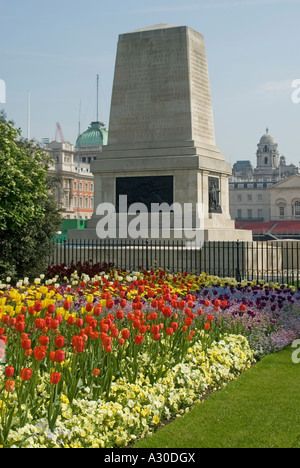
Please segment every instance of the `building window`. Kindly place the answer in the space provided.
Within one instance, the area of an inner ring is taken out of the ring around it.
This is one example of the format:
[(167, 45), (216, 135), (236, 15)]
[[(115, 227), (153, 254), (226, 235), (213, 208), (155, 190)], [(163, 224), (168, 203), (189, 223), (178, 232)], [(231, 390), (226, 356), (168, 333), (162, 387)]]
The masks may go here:
[(88, 198), (85, 198), (85, 207), (87, 210), (88, 206)]
[(279, 208), (279, 214), (280, 218), (284, 218), (285, 214), (285, 207), (281, 206)]
[(90, 203), (92, 210), (94, 206), (94, 199), (93, 196), (90, 200)]
[(242, 219), (242, 211), (243, 210), (239, 209), (237, 211), (237, 217), (238, 219)]
[(268, 157), (266, 157), (265, 159), (265, 163), (267, 166), (268, 162)]
[(75, 191), (76, 189), (77, 191), (77, 184), (75, 181), (73, 185)]
[(300, 218), (300, 201), (296, 201), (298, 202), (295, 202), (294, 207), (294, 215), (298, 217), (299, 216)]
[(268, 147), (266, 144), (264, 147), (264, 152), (267, 153), (268, 151)]
[(83, 187), (83, 185), (81, 181), (79, 185), (79, 190), (82, 191)]
[(252, 201), (252, 194), (251, 196), (249, 193), (247, 197), (248, 201)]
[(79, 208), (82, 208), (82, 197), (80, 197), (79, 200)]
[(263, 210), (262, 209), (258, 209), (258, 217), (260, 220), (263, 219)]
[(247, 211), (248, 215), (248, 219), (252, 219), (252, 210), (250, 209)]
[(262, 201), (262, 194), (258, 194), (258, 201)]
[(237, 200), (240, 204), (242, 201), (242, 195), (240, 194), (238, 195), (237, 196)]
[(74, 197), (73, 206), (75, 208), (77, 208), (77, 197)]
[(88, 192), (88, 183), (86, 183), (85, 186), (85, 191)]

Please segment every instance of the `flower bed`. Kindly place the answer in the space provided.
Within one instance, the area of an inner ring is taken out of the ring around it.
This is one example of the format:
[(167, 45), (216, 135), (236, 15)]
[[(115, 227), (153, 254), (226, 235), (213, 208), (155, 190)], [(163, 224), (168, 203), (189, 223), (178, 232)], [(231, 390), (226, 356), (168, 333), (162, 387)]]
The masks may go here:
[(153, 432), (162, 422), (187, 411), (209, 391), (217, 390), (251, 366), (258, 357), (284, 347), (300, 335), (299, 290), (285, 286), (245, 283), (237, 284), (234, 280), (184, 274), (172, 275), (163, 271), (137, 272), (131, 273), (114, 270), (91, 278), (84, 274), (80, 278), (74, 270), (67, 285), (58, 283), (58, 276), (50, 279), (40, 278), (30, 285), (26, 278), (14, 287), (2, 283), (0, 291), (0, 351), (3, 364), (0, 369), (0, 445), (8, 447), (122, 447)]

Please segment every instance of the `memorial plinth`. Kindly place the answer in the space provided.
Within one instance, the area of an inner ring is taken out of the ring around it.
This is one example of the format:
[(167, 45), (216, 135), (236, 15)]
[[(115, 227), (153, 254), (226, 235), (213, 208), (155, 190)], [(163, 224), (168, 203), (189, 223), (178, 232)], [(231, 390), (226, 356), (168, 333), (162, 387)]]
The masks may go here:
[(205, 44), (203, 36), (189, 27), (181, 26), (159, 25), (120, 35), (118, 43), (110, 115), (108, 143), (98, 160), (94, 161), (91, 168), (95, 178), (95, 212), (84, 233), (72, 232), (71, 237), (97, 238), (96, 228), (99, 217), (96, 211), (99, 204), (112, 203), (118, 212), (118, 195), (127, 195), (130, 202), (140, 202), (148, 206), (156, 202), (192, 204), (195, 217), (197, 204), (203, 207), (201, 226), (204, 240), (252, 240), (252, 233), (247, 231), (236, 231), (229, 213), (229, 196), (228, 179), (231, 174), (231, 167), (216, 145), (209, 78)]

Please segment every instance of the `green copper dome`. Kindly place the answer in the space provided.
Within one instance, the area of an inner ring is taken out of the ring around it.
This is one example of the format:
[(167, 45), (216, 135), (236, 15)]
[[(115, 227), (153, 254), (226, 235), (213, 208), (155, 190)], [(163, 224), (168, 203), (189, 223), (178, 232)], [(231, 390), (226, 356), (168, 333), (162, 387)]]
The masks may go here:
[(100, 146), (107, 145), (108, 133), (103, 123), (99, 122), (92, 122), (88, 130), (81, 134), (78, 138), (76, 142), (76, 148), (89, 147), (95, 147)]

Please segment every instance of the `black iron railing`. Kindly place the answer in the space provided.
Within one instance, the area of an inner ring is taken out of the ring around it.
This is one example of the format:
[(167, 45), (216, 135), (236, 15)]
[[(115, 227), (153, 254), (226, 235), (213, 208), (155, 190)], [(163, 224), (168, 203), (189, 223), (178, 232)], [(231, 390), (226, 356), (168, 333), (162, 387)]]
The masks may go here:
[(300, 243), (296, 241), (252, 242), (205, 242), (200, 246), (195, 246), (184, 241), (170, 240), (102, 240), (69, 240), (54, 245), (54, 249), (48, 261), (49, 265), (58, 265), (65, 264), (68, 268), (72, 264), (88, 262), (92, 264), (102, 263), (109, 263), (124, 270), (136, 271), (141, 268), (149, 270), (151, 268), (169, 270), (172, 274), (180, 271), (200, 273), (204, 272), (208, 274), (224, 278), (235, 278), (238, 282), (244, 279), (271, 282), (293, 284), (300, 287)]

